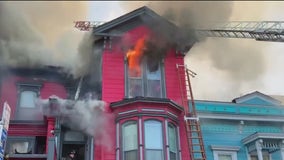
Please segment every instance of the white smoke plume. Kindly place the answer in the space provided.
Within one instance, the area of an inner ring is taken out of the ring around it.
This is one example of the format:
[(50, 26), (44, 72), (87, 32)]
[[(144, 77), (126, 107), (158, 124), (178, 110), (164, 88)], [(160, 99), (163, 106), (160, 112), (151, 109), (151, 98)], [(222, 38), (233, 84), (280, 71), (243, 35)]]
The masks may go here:
[(60, 120), (61, 124), (73, 130), (81, 131), (87, 135), (92, 136), (96, 138), (96, 142), (103, 145), (107, 147), (111, 146), (110, 138), (109, 137), (109, 133), (107, 125), (109, 124), (111, 117), (105, 110), (106, 103), (103, 101), (91, 99), (90, 96), (83, 100), (79, 100), (73, 101), (75, 100), (62, 99), (52, 94), (48, 99), (37, 99), (37, 105), (40, 106), (45, 116), (54, 117), (58, 118)]

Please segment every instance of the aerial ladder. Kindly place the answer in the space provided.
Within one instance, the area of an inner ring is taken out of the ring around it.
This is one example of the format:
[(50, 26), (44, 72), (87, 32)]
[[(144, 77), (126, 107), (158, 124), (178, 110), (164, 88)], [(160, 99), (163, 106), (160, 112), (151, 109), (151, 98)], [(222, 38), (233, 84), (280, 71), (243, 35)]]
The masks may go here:
[[(284, 42), (284, 21), (232, 21), (228, 22), (220, 22), (206, 26), (201, 26), (194, 30), (198, 39), (209, 37), (232, 38), (236, 38), (253, 39), (257, 41), (282, 42)], [(206, 160), (206, 157), (199, 119), (197, 114), (194, 100), (193, 93), (190, 81), (190, 77), (196, 76), (196, 73), (188, 69), (185, 65), (181, 65), (177, 64), (176, 66), (180, 85), (182, 104), (185, 110), (184, 117), (186, 128), (188, 142), (190, 154), (190, 160)], [(95, 28), (105, 23), (106, 22), (96, 21), (92, 22), (88, 21), (75, 21), (75, 27), (82, 31), (89, 31), (93, 28)], [(99, 36), (118, 36), (120, 35), (104, 34)]]

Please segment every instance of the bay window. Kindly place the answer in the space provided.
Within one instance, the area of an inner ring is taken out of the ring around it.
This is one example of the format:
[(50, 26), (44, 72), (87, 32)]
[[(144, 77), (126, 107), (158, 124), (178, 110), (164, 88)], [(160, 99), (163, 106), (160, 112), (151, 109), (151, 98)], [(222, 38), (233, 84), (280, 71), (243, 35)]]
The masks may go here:
[[(179, 160), (179, 152), (180, 150), (178, 142), (178, 134), (177, 127), (172, 123), (168, 123), (159, 119), (147, 119), (138, 123), (132, 120), (126, 122), (121, 125), (121, 136), (117, 136), (121, 138), (120, 146), (121, 144), (121, 154), (120, 158), (123, 160)], [(140, 147), (145, 148), (141, 149)]]

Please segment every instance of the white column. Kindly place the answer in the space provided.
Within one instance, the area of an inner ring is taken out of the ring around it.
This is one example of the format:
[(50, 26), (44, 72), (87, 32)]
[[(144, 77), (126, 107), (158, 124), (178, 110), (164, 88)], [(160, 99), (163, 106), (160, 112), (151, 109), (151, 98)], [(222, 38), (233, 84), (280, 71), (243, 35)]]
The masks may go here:
[(116, 126), (116, 160), (119, 160), (120, 158), (120, 141), (119, 140), (120, 136), (119, 132), (120, 133), (119, 123), (117, 121)]
[(142, 120), (140, 116), (139, 119), (139, 127), (138, 125), (139, 131), (139, 150), (140, 160), (143, 160), (143, 149), (142, 134)]
[(284, 140), (282, 140), (280, 144), (280, 150), (281, 156), (281, 160), (284, 160)]
[(263, 160), (262, 151), (262, 147), (261, 146), (263, 142), (263, 141), (264, 140), (260, 139), (256, 141), (255, 144), (257, 152), (258, 160)]

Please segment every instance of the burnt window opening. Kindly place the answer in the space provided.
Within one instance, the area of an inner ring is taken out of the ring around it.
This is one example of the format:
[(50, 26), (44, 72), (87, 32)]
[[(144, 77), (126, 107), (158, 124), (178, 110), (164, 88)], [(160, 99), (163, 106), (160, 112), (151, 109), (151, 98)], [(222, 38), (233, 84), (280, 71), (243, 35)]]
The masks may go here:
[(36, 105), (36, 100), (40, 95), (40, 89), (42, 85), (43, 84), (33, 83), (17, 83), (18, 97), (16, 112), (16, 114), (14, 118), (16, 120), (33, 120), (38, 121), (38, 120), (42, 121), (43, 119), (43, 115), (41, 111), (39, 106)]
[(78, 131), (71, 130), (67, 128), (62, 126), (61, 135), (61, 147), (60, 159), (65, 160), (69, 158), (69, 155), (72, 151), (74, 154), (75, 159), (84, 160), (85, 160), (89, 159), (90, 155), (90, 145), (88, 141), (90, 141), (89, 137)]
[(141, 96), (146, 97), (153, 97), (160, 98), (165, 97), (165, 92), (164, 81), (163, 66), (162, 61), (158, 61), (154, 62), (155, 61), (150, 60), (149, 61), (150, 57), (143, 57), (140, 64), (136, 65), (134, 68), (130, 68), (129, 65), (129, 61), (127, 58), (126, 68), (127, 76), (126, 80), (127, 80), (126, 85), (127, 89), (127, 97), (130, 98)]
[(38, 136), (34, 137), (8, 137), (6, 144), (5, 150), (5, 154), (9, 154), (9, 156), (13, 157), (14, 154), (43, 154), (45, 153), (46, 141), (46, 137), (42, 136)]

